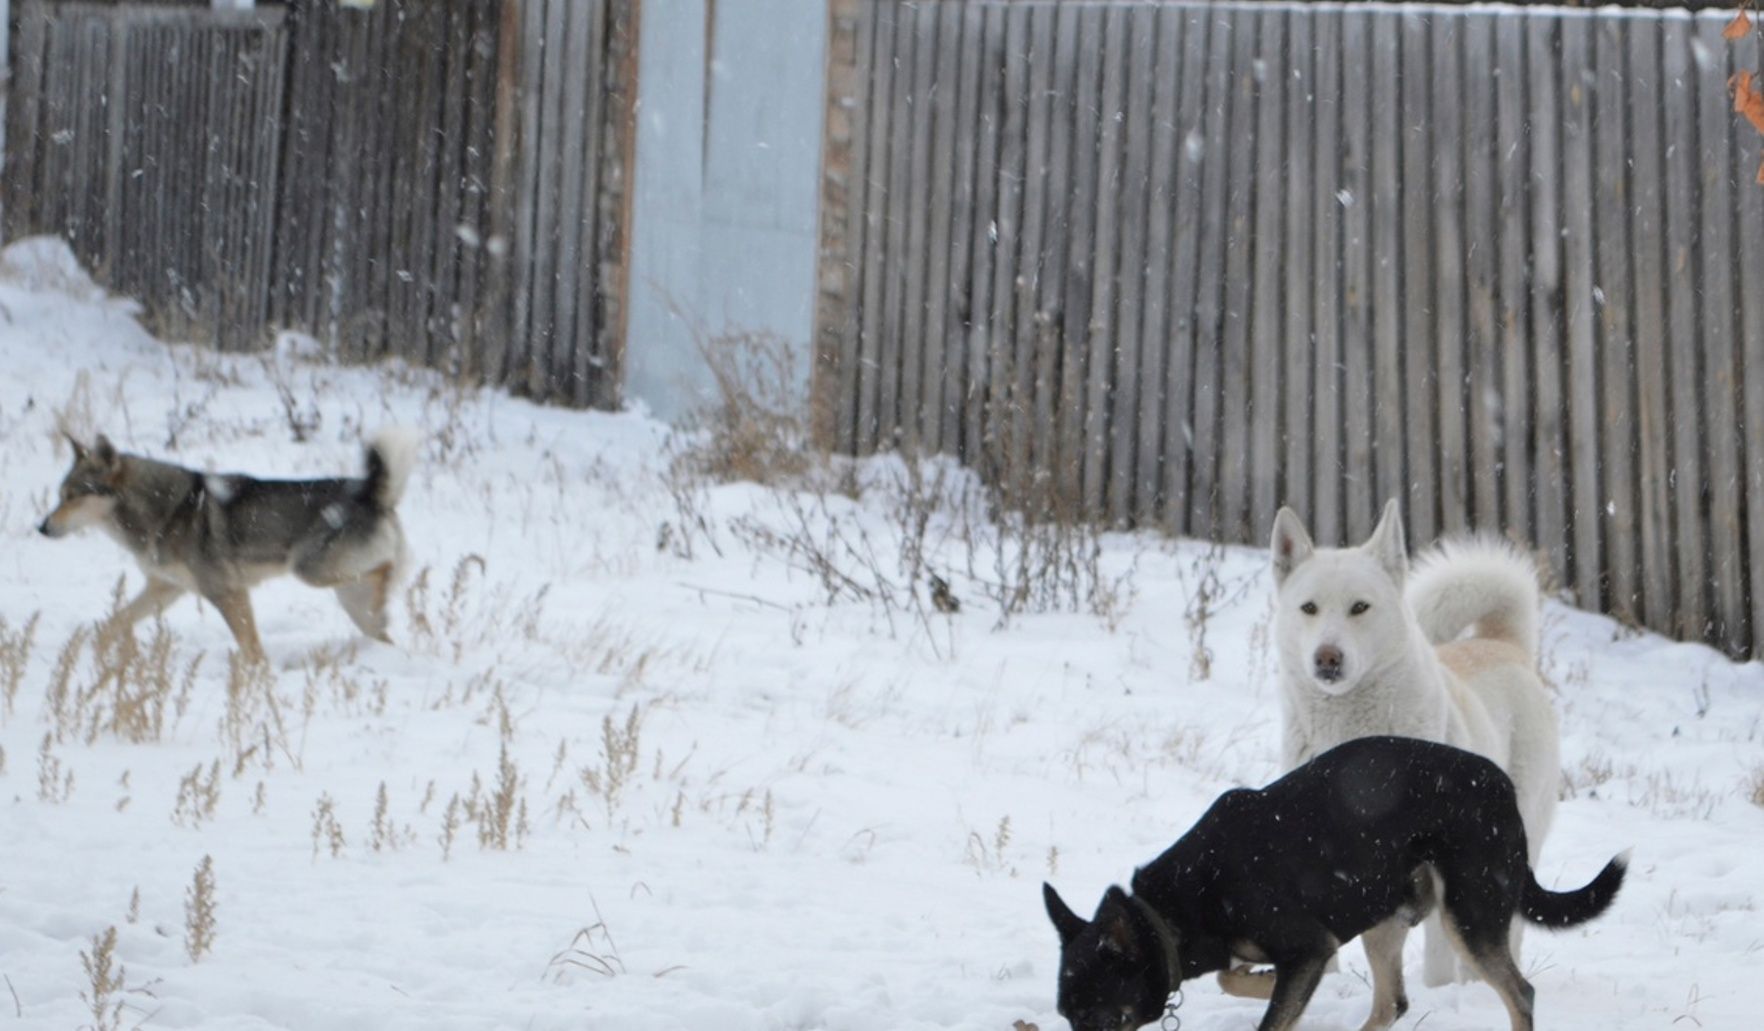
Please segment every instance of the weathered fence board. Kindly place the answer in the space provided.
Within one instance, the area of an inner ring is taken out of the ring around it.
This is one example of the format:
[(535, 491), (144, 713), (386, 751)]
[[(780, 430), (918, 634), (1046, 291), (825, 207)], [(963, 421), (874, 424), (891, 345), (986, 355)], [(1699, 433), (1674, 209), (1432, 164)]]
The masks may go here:
[[(312, 332), (348, 361), (391, 356), (508, 384), (537, 397), (581, 405), (617, 404), (625, 267), (626, 182), (631, 158), (635, 0), (384, 0), (368, 10), (343, 9), (335, 0), (299, 0), (240, 13), (187, 7), (22, 0), (14, 49), (15, 82), (7, 113), (7, 235), (62, 234), (102, 283), (141, 299), (157, 331), (234, 350), (260, 346), (277, 326)], [(496, 197), (493, 155), (518, 152)], [(503, 110), (497, 85), (505, 80), (515, 101)]]
[[(877, 0), (851, 130), (869, 148), (851, 175), (863, 183), (864, 240), (851, 288), (821, 318), (822, 361), (837, 365), (833, 442), (861, 453), (902, 443), (956, 453), (993, 478), (1044, 485), (1043, 510), (1259, 543), (1277, 503), (1295, 504), (1325, 542), (1364, 535), (1387, 495), (1404, 499), (1414, 541), (1461, 529), (1505, 531), (1529, 543), (1583, 604), (1746, 652), (1763, 620), (1764, 488), (1764, 298), (1742, 271), (1764, 266), (1764, 191), (1751, 184), (1758, 153), (1731, 113), (1726, 76), (1757, 60), (1753, 41), (1722, 41), (1720, 14), (1166, 2), (971, 0), (959, 19), (944, 5)], [(924, 47), (978, 92), (924, 105)], [(914, 158), (914, 136), (930, 133), (932, 161)], [(915, 376), (901, 376), (903, 355), (922, 354)]]

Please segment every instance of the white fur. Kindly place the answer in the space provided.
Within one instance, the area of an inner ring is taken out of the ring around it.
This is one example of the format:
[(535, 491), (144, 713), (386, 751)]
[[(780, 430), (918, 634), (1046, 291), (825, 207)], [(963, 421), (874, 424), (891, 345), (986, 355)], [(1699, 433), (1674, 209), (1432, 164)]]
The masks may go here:
[(414, 431), (401, 427), (387, 427), (381, 429), (371, 441), (370, 448), (378, 452), (386, 467), (386, 480), (380, 492), (380, 504), (389, 509), (397, 505), (405, 489), (410, 472), (415, 462), (419, 439)]
[[(1281, 664), (1282, 762), (1289, 769), (1344, 741), (1371, 734), (1395, 734), (1443, 742), (1484, 755), (1502, 766), (1514, 780), (1534, 868), (1553, 816), (1561, 776), (1556, 715), (1535, 668), (1540, 601), (1535, 566), (1519, 551), (1497, 538), (1446, 540), (1409, 567), (1398, 506), (1392, 500), (1366, 544), (1351, 548), (1315, 548), (1296, 514), (1283, 508), (1276, 518), (1271, 545), (1276, 588), (1275, 640)], [(1469, 978), (1434, 916), (1428, 919), (1425, 979), (1431, 986)], [(1339, 678), (1330, 681), (1318, 676), (1318, 649), (1339, 651)], [(1469, 655), (1470, 645), (1457, 643), (1468, 630), (1472, 639), (1511, 645)], [(1447, 663), (1452, 659), (1468, 675), (1460, 676)], [(1308, 602), (1317, 608), (1313, 615), (1301, 610)]]

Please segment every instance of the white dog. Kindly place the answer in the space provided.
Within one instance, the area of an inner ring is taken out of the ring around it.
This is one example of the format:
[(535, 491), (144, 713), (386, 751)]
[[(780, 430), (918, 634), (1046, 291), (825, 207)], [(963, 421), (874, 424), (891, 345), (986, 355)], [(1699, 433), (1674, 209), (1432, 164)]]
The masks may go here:
[[(1444, 541), (1409, 568), (1399, 510), (1393, 499), (1370, 538), (1358, 548), (1318, 549), (1293, 511), (1282, 507), (1275, 520), (1271, 545), (1276, 594), (1275, 634), (1281, 667), (1284, 766), (1289, 769), (1338, 744), (1366, 735), (1395, 734), (1451, 744), (1489, 757), (1513, 777), (1534, 868), (1553, 816), (1561, 778), (1557, 718), (1536, 670), (1540, 600), (1535, 563), (1506, 542), (1488, 537)], [(1428, 919), (1424, 981), (1434, 986), (1474, 976), (1455, 956), (1435, 915)]]

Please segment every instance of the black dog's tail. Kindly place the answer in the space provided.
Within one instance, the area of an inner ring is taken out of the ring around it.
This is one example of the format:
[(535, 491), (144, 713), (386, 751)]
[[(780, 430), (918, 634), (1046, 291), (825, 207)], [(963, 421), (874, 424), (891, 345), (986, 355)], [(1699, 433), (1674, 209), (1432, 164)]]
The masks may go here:
[(1540, 886), (1529, 869), (1520, 908), (1521, 915), (1530, 922), (1552, 929), (1561, 929), (1578, 925), (1601, 915), (1613, 902), (1624, 880), (1630, 856), (1628, 850), (1611, 859), (1589, 885), (1576, 890), (1565, 892), (1554, 892)]
[(389, 428), (379, 432), (367, 446), (365, 459), (366, 473), (361, 495), (381, 511), (391, 511), (400, 500), (416, 455), (417, 439), (413, 433), (403, 429)]

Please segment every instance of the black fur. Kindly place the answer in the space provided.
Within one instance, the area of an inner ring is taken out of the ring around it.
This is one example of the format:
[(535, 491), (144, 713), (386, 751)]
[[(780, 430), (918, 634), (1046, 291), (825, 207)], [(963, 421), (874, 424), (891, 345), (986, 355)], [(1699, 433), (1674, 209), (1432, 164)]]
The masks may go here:
[[(1227, 968), (1240, 956), (1274, 963), (1277, 987), (1262, 1028), (1286, 1027), (1304, 1006), (1325, 961), (1341, 945), (1393, 917), (1413, 924), (1433, 903), (1426, 867), (1439, 873), (1447, 918), (1474, 956), (1506, 955), (1508, 929), (1514, 915), (1557, 929), (1597, 917), (1611, 904), (1624, 878), (1625, 857), (1613, 859), (1590, 885), (1560, 894), (1539, 887), (1528, 865), (1525, 834), (1510, 778), (1491, 761), (1460, 749), (1412, 738), (1365, 737), (1331, 749), (1261, 790), (1228, 790), (1175, 845), (1133, 876), (1131, 894), (1112, 886), (1088, 923), (1072, 912), (1048, 885), (1043, 900), (1062, 941), (1058, 1007), (1077, 1031), (1117, 1031), (1156, 1021), (1174, 984), (1172, 970), (1184, 979)], [(1167, 956), (1173, 939), (1178, 956)]]

